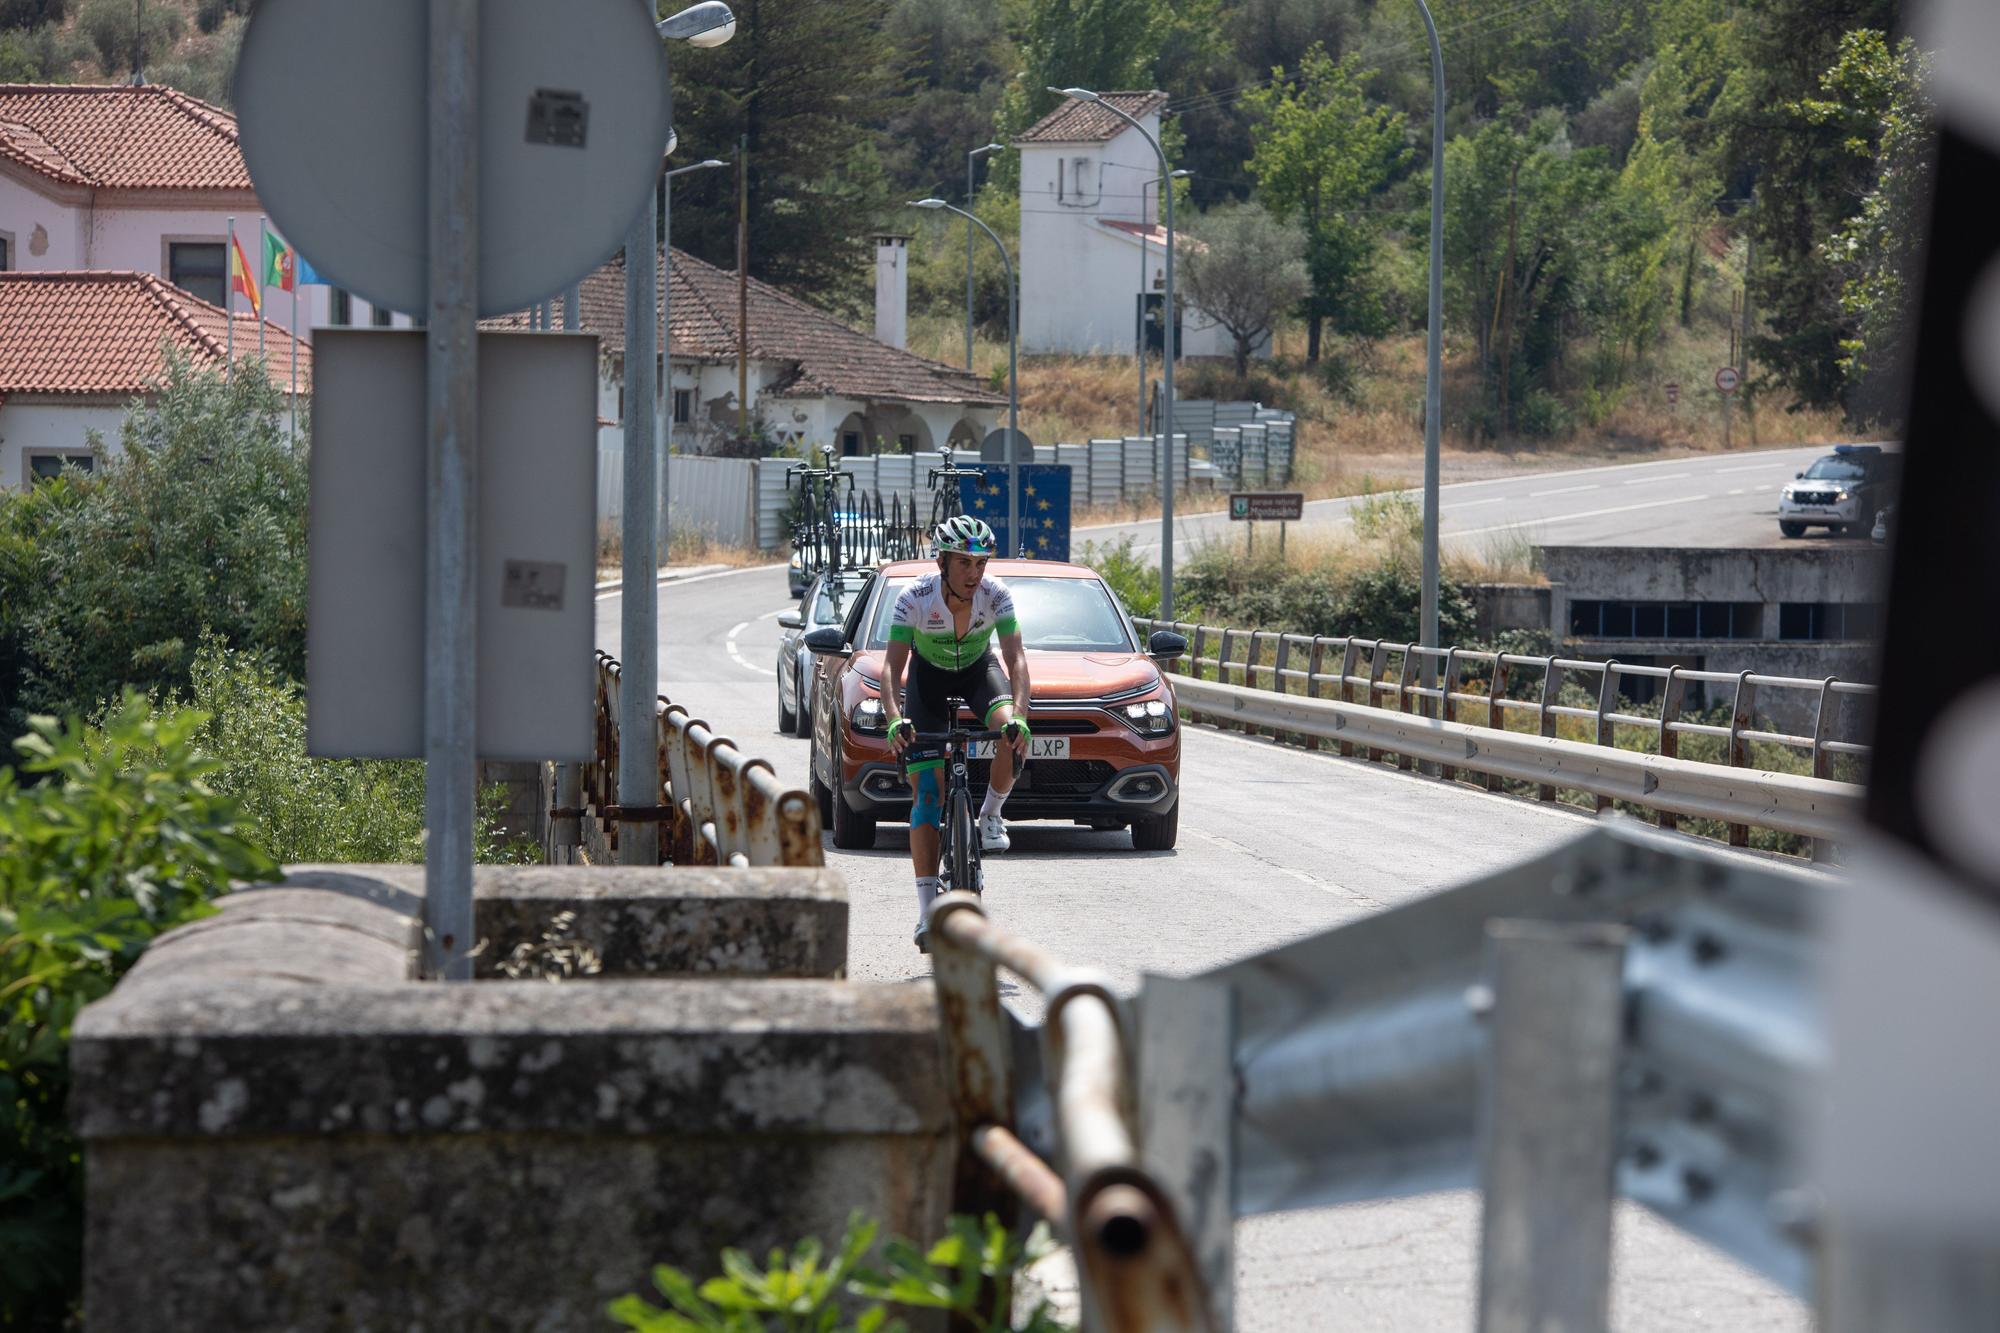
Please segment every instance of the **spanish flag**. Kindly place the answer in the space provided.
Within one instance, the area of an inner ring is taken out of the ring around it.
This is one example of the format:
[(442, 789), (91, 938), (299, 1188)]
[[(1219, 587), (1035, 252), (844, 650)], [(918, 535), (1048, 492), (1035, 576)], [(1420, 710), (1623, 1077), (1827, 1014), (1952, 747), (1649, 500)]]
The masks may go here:
[(248, 301), (253, 315), (261, 317), (261, 307), (259, 289), (255, 274), (244, 253), (239, 240), (232, 230), (230, 237), (230, 290), (243, 294)]

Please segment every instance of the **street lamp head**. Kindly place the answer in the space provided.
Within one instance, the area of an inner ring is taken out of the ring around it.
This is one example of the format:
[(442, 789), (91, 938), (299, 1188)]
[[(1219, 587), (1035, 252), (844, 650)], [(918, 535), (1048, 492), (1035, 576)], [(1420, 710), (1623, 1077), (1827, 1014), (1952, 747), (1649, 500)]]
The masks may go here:
[(1188, 169), (1178, 169), (1169, 173), (1171, 179), (1183, 179), (1191, 177), (1194, 173)]
[(910, 201), (906, 206), (933, 210), (946, 208), (950, 206), (943, 200), (934, 197), (916, 201)]
[(727, 43), (736, 31), (736, 19), (728, 5), (720, 0), (704, 0), (658, 22), (656, 29), (661, 37), (672, 40), (682, 40), (698, 48), (712, 48)]
[(1079, 87), (1061, 88), (1049, 86), (1047, 90), (1072, 99), (1089, 102), (1097, 102), (1102, 100), (1099, 94), (1093, 91)]
[(663, 153), (663, 158), (670, 158), (678, 149), (678, 131), (670, 127), (669, 134)]
[(990, 142), (971, 151), (975, 156), (1003, 150), (1004, 145), (998, 142)]
[(727, 161), (710, 158), (703, 161), (692, 165), (698, 168), (717, 168), (726, 167), (731, 164)]

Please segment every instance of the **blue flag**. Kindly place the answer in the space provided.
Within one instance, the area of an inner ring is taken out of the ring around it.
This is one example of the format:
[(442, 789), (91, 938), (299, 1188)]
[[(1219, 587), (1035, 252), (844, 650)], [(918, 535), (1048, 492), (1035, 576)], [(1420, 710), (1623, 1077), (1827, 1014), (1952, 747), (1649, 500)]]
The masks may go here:
[[(1068, 465), (1034, 464), (1018, 466), (1021, 491), (1019, 509), (1023, 532), (1021, 558), (1066, 561), (1070, 558), (1070, 469)], [(1014, 555), (1006, 490), (1007, 467), (1003, 464), (983, 464), (980, 476), (961, 479), (961, 501), (963, 512), (984, 519), (995, 530), (1003, 555)]]
[(325, 279), (321, 276), (302, 253), (296, 253), (295, 282), (299, 285), (313, 284), (328, 285)]

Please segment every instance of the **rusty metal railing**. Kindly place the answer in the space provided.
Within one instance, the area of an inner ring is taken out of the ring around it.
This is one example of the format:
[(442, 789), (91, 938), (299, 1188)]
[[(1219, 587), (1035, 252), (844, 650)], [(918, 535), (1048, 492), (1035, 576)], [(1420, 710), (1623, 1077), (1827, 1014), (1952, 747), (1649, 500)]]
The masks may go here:
[(782, 785), (768, 761), (749, 757), (707, 723), (664, 696), (658, 696), (653, 744), (658, 758), (659, 784), (651, 806), (623, 805), (618, 800), (619, 712), (622, 671), (617, 660), (600, 651), (597, 655), (594, 755), (581, 769), (577, 807), (553, 809), (555, 821), (592, 819), (610, 851), (617, 851), (619, 825), (644, 821), (661, 824), (660, 855), (663, 865), (820, 866), (824, 864), (819, 816), (808, 793)]
[[(1107, 982), (1093, 972), (1067, 967), (1036, 946), (992, 924), (976, 894), (946, 893), (932, 906), (929, 922), (952, 1102), (962, 1149), (955, 1176), (954, 1211), (1012, 1216), (1023, 1201), (1065, 1236), (1076, 1254), (1087, 1326), (1110, 1333), (1172, 1333), (1217, 1330), (1204, 1286), (1168, 1195), (1141, 1164), (1128, 1021)], [(1003, 967), (1043, 994), (1047, 1013), (1042, 1028), (1058, 1170), (1017, 1134), (1014, 1067), (1008, 1023), (999, 1003), (996, 970)]]

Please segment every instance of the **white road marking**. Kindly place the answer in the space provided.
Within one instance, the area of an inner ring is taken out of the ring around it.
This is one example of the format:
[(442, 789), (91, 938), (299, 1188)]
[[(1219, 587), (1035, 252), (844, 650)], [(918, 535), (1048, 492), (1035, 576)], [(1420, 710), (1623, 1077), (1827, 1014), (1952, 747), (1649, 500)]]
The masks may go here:
[(1542, 519), (1523, 520), (1519, 522), (1453, 532), (1453, 537), (1464, 537), (1486, 533), (1519, 529), (1540, 522), (1566, 521), (1604, 516), (1669, 505), (1701, 502), (1715, 498), (1706, 494), (1702, 494), (1557, 515)]
[(746, 669), (758, 674), (775, 677), (777, 673), (775, 667), (767, 667), (756, 665), (743, 656), (737, 641), (739, 635), (754, 622), (746, 621), (738, 624), (729, 631), (726, 637), (726, 648), (733, 660)]
[[(660, 586), (674, 585), (681, 586), (750, 573), (758, 573), (784, 567), (775, 563), (771, 564), (750, 566), (681, 578), (663, 577), (657, 581)], [(600, 602), (617, 598), (622, 595), (622, 587), (597, 591), (595, 600)]]
[(1776, 460), (1771, 462), (1745, 466), (1717, 469), (1717, 475), (1727, 475), (1735, 473), (1754, 471), (1766, 471), (1777, 465)]
[(1537, 498), (1574, 493), (1593, 490), (1600, 488), (1598, 484), (1592, 484), (1528, 492), (1529, 498)]
[[(1445, 484), (1440, 488), (1443, 493), (1457, 492), (1469, 487), (1519, 483), (1523, 481), (1547, 480), (1657, 466), (1686, 466), (1689, 460), (1684, 457), (1640, 463), (1604, 464), (1588, 467), (1533, 473), (1524, 472), (1477, 480)], [(1157, 528), (1157, 519), (1141, 519), (1129, 522), (1109, 522), (1073, 528), (1074, 533), (1111, 530), (1152, 523)], [(1764, 451), (1764, 456), (1772, 461), (1754, 465), (1759, 469), (1781, 465), (1778, 455), (1796, 452), (1799, 446)], [(1345, 503), (1360, 497), (1332, 497), (1307, 502), (1306, 509)], [(1206, 517), (1227, 518), (1221, 510), (1209, 514), (1182, 515), (1181, 518), (1194, 519)], [(1422, 494), (1419, 487), (1397, 492), (1382, 492), (1377, 495), (1406, 494), (1416, 496)]]
[(1461, 502), (1453, 502), (1447, 507), (1452, 510), (1475, 507), (1492, 504), (1505, 503), (1509, 497), (1502, 496), (1485, 499)]
[(1730, 490), (1725, 493), (1729, 496), (1738, 496), (1750, 493), (1750, 488), (1740, 488)]
[(1661, 480), (1686, 478), (1694, 474), (1685, 472), (1664, 474), (1625, 481), (1621, 484), (1626, 486), (1639, 485), (1646, 485)]

